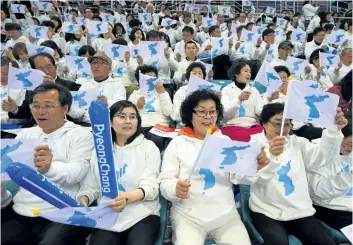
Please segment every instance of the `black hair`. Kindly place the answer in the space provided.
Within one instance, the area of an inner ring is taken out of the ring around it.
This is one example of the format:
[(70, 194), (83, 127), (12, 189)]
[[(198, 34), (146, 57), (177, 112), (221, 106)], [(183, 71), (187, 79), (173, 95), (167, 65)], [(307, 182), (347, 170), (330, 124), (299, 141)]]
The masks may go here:
[(58, 25), (55, 29), (56, 34), (58, 31), (62, 26), (62, 21), (59, 17), (55, 16), (53, 16), (52, 15), (51, 20), (54, 20), (58, 22)]
[(205, 65), (204, 65), (200, 62), (194, 62), (190, 64), (187, 68), (185, 74), (187, 80), (191, 79), (190, 78), (191, 73), (193, 69), (197, 67), (201, 69), (203, 74), (203, 79), (205, 79), (207, 75)]
[(72, 97), (71, 93), (68, 88), (65, 87), (61, 85), (54, 83), (43, 83), (33, 90), (33, 94), (30, 99), (30, 104), (34, 103), (33, 102), (34, 97), (39, 93), (47, 92), (52, 90), (56, 90), (58, 92), (59, 96), (59, 102), (61, 107), (68, 106), (68, 110), (70, 110), (72, 103)]
[(108, 11), (107, 9), (105, 13), (109, 13), (109, 14), (114, 16), (114, 12), (113, 11), (108, 9)]
[[(110, 108), (110, 121), (112, 122), (115, 115), (119, 114), (120, 113), (126, 108), (132, 108), (135, 110), (138, 122), (136, 132), (131, 136), (128, 139), (125, 143), (125, 145), (127, 145), (134, 141), (141, 133), (142, 135), (142, 120), (136, 105), (129, 101), (125, 100), (120, 100), (122, 101), (115, 102)], [(116, 142), (116, 134), (113, 128), (111, 128), (112, 140), (114, 142)]]
[(252, 22), (248, 22), (246, 25), (246, 29), (249, 30), (249, 27), (252, 25), (256, 25)]
[(211, 33), (215, 31), (217, 29), (219, 29), (219, 26), (214, 25), (214, 26), (209, 27), (209, 35), (211, 35)]
[(247, 64), (250, 68), (251, 66), (249, 62), (249, 61), (243, 58), (242, 58), (234, 61), (231, 67), (229, 68), (228, 73), (228, 78), (231, 80), (236, 81), (235, 75), (239, 75), (243, 67), (245, 67)]
[(291, 17), (293, 18), (294, 17), (300, 17), (302, 14), (298, 12), (294, 13), (295, 14)]
[(258, 18), (256, 21), (256, 25), (263, 20), (261, 19), (263, 18)]
[(279, 65), (281, 66), (275, 66), (274, 69), (277, 73), (281, 72), (285, 72), (289, 78), (290, 74), (290, 72), (288, 68), (285, 66)]
[(75, 12), (78, 16), (79, 12), (75, 9), (71, 9), (70, 8), (69, 13), (71, 12)]
[(320, 17), (321, 20), (327, 19), (327, 13), (325, 11), (321, 11), (316, 14)]
[(40, 26), (40, 22), (38, 18), (34, 17), (32, 17), (33, 22), (35, 22), (36, 21), (38, 26)]
[(264, 37), (268, 35), (273, 33), (274, 35), (275, 31), (273, 29), (267, 28), (269, 29), (265, 29), (262, 34), (262, 39), (264, 39)]
[(60, 48), (54, 41), (50, 40), (47, 40), (40, 44), (40, 46), (43, 46), (48, 47), (52, 49), (53, 49), (53, 50), (58, 52), (61, 59), (64, 56)]
[(244, 28), (245, 29), (247, 30), (247, 27), (242, 25), (238, 27), (237, 28), (237, 34), (240, 34)]
[(216, 106), (216, 110), (218, 111), (218, 115), (216, 124), (219, 125), (220, 122), (223, 118), (223, 106), (220, 100), (218, 95), (214, 92), (210, 90), (204, 89), (200, 90), (195, 91), (186, 97), (184, 101), (182, 103), (180, 109), (181, 118), (182, 122), (186, 127), (190, 127), (193, 128), (192, 121), (192, 116), (194, 112), (194, 110), (198, 105), (201, 101), (212, 100), (215, 102)]
[(164, 39), (164, 40), (167, 44), (169, 48), (171, 48), (171, 44), (169, 36), (163, 32), (161, 32), (162, 39), (163, 37)]
[(197, 43), (195, 41), (191, 40), (187, 42), (186, 42), (184, 46), (185, 50), (187, 46), (187, 45), (192, 43), (193, 44), (197, 47), (195, 48), (198, 48)]
[(129, 23), (130, 28), (138, 27), (138, 29), (141, 25), (141, 23), (138, 19), (134, 19), (134, 18), (130, 20)]
[(157, 75), (155, 76), (158, 77), (158, 71), (155, 67), (148, 65), (141, 65), (143, 66), (139, 66), (136, 68), (135, 75), (136, 80), (139, 81), (139, 75), (140, 73), (144, 74), (148, 73), (153, 72)]
[(313, 64), (313, 60), (319, 59), (319, 54), (320, 52), (324, 53), (324, 50), (322, 49), (317, 49), (313, 51), (310, 56), (309, 61), (310, 64)]
[(142, 39), (140, 40), (144, 41), (146, 40), (145, 37), (144, 33), (140, 28), (134, 27), (131, 31), (130, 35), (129, 36), (129, 40), (130, 38), (131, 42), (135, 41), (136, 37), (135, 39), (135, 34), (137, 31), (141, 31), (142, 35)]
[(15, 23), (6, 23), (5, 26), (5, 30), (7, 31), (11, 31), (15, 30), (17, 31), (21, 31), (21, 26), (19, 24)]
[(15, 44), (12, 51), (13, 55), (16, 60), (19, 60), (20, 58), (19, 56), (20, 52), (24, 52), (28, 54), (27, 47), (26, 49), (26, 44), (21, 42), (19, 42)]
[(95, 15), (92, 17), (92, 21), (93, 19), (97, 19), (102, 22), (103, 20), (99, 15)]
[(192, 34), (193, 36), (194, 32), (194, 29), (192, 27), (186, 26), (182, 29), (182, 33), (187, 32)]
[(310, 3), (310, 1), (304, 1), (303, 6)]
[(284, 109), (284, 103), (271, 103), (264, 105), (264, 106), (260, 116), (260, 124), (263, 125), (270, 121), (271, 118), (276, 115), (283, 113)]
[(10, 62), (11, 64), (11, 66), (17, 68), (19, 68), (19, 66), (17, 62), (13, 60), (12, 60), (6, 56), (5, 56), (1, 58), (1, 66), (10, 66)]
[(160, 32), (155, 30), (150, 30), (152, 31), (147, 32), (146, 36), (146, 40), (150, 40), (152, 38), (161, 38), (161, 34)]
[(326, 24), (324, 27), (326, 31), (326, 32), (334, 29), (334, 25), (330, 23), (331, 24)]
[(349, 101), (352, 99), (352, 70), (346, 74), (341, 80), (338, 84), (340, 87), (342, 96), (344, 100)]
[(288, 20), (286, 21), (290, 22), (290, 17), (288, 16), (284, 16), (283, 19)]
[(326, 32), (325, 28), (321, 27), (316, 27), (313, 31), (313, 35), (315, 36), (316, 35), (320, 32), (325, 32), (326, 34)]
[(47, 27), (51, 28), (55, 30), (55, 24), (51, 21), (43, 21), (41, 24), (41, 26)]
[(88, 45), (83, 45), (85, 46), (81, 46), (78, 51), (78, 56), (82, 56), (86, 54), (88, 51), (88, 53), (90, 57), (94, 56), (96, 52), (94, 48), (92, 46)]
[(274, 23), (269, 23), (267, 26), (267, 27), (269, 30), (271, 26), (276, 26), (276, 24)]
[[(324, 20), (321, 20), (319, 26), (320, 24), (321, 28), (324, 23), (328, 24), (331, 22), (326, 19), (322, 19)], [(325, 27), (324, 25), (323, 27)]]
[[(76, 41), (80, 41), (82, 37), (77, 38), (75, 34), (71, 33), (65, 33), (65, 38), (66, 42), (74, 42), (76, 39)], [(85, 30), (85, 26), (83, 25), (81, 25), (82, 30)]]
[(347, 120), (348, 120), (348, 124), (341, 130), (344, 137), (345, 138), (352, 136), (352, 112), (346, 112), (344, 115)]
[(126, 40), (121, 38), (119, 38), (114, 40), (113, 39), (112, 44), (117, 44), (127, 46), (128, 44)]
[(122, 31), (122, 34), (125, 35), (126, 33), (125, 27), (120, 23), (116, 23), (113, 28), (112, 32), (116, 38), (118, 34), (116, 30), (117, 27), (121, 27)]
[(35, 59), (38, 57), (43, 56), (48, 58), (48, 60), (49, 58), (53, 66), (55, 66), (55, 60), (50, 54), (43, 52), (38, 54), (37, 54), (30, 57), (29, 59), (29, 63), (32, 69), (36, 69), (35, 63)]

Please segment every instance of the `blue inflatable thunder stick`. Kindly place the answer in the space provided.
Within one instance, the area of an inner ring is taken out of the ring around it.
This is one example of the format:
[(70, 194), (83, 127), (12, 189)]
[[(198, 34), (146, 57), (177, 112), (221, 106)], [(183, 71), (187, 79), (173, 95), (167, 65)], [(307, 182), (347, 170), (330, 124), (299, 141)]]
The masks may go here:
[(14, 162), (8, 167), (7, 167), (6, 171), (10, 178), (17, 184), (28, 191), (48, 202), (54, 206), (60, 209), (68, 207), (78, 207), (82, 206), (76, 199), (63, 190), (53, 182), (47, 178), (42, 174), (38, 172), (32, 168), (24, 164), (18, 162)]
[(101, 185), (102, 195), (112, 199), (116, 198), (119, 194), (118, 189), (118, 183), (115, 169), (113, 149), (109, 111), (108, 105), (103, 101), (97, 100), (91, 102), (89, 109), (89, 114), (91, 122), (92, 131), (94, 136), (94, 141), (97, 158), (97, 162), (99, 171)]

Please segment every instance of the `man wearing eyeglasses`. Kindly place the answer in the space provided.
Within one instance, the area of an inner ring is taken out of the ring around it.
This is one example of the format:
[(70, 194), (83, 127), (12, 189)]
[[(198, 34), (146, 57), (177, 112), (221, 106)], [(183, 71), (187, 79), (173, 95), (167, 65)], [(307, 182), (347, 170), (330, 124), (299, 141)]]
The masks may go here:
[[(46, 53), (41, 53), (30, 57), (29, 62), (32, 69), (36, 69), (40, 70), (45, 73), (43, 83), (54, 83), (59, 84), (67, 88), (71, 91), (78, 91), (81, 85), (75, 83), (61, 78), (57, 76), (55, 62), (54, 58), (50, 55)], [(29, 101), (33, 94), (33, 91), (26, 90), (25, 100), (23, 101), (21, 106), (17, 106), (15, 101), (11, 97), (7, 100), (3, 100), (2, 107), (3, 111), (8, 111), (9, 118), (26, 119), (32, 119), (29, 126), (32, 126), (34, 122), (32, 116), (31, 111), (29, 107)], [(88, 115), (84, 111), (72, 110), (70, 112), (70, 116), (76, 120), (76, 122), (89, 122)]]
[[(17, 135), (16, 139), (39, 139), (43, 142), (34, 149), (34, 166), (37, 171), (58, 185), (65, 191), (75, 198), (80, 188), (80, 183), (86, 175), (90, 167), (90, 158), (94, 147), (91, 133), (82, 127), (64, 119), (70, 109), (72, 102), (72, 96), (67, 88), (53, 83), (44, 83), (33, 90), (33, 97), (30, 101), (31, 112), (38, 126), (29, 128), (23, 130)], [(92, 230), (88, 228), (55, 223), (38, 216), (32, 211), (37, 208), (40, 212), (57, 210), (57, 208), (41, 198), (22, 188), (21, 187), (13, 199), (13, 205), (11, 211), (11, 215), (6, 221), (2, 222), (2, 231), (1, 238), (2, 244), (32, 244), (33, 240), (37, 244), (85, 244), (85, 240)]]

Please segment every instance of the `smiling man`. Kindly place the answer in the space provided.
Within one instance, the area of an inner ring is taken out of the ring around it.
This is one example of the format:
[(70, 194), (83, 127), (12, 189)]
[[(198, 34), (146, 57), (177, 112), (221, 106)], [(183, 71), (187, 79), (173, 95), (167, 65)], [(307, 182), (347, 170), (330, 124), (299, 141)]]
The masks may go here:
[[(71, 122), (65, 121), (65, 116), (68, 112), (72, 103), (72, 97), (68, 89), (60, 85), (52, 83), (41, 85), (34, 90), (32, 99), (30, 101), (31, 112), (38, 126), (22, 130), (17, 136), (16, 139), (41, 139), (43, 145), (38, 145), (34, 150), (34, 166), (39, 172), (58, 185), (72, 196), (76, 196), (80, 187), (80, 183), (87, 173), (89, 169), (89, 163), (93, 147), (93, 142), (92, 137), (89, 131)], [(36, 241), (36, 244), (48, 245), (79, 244), (85, 244), (85, 238), (89, 235), (91, 230), (87, 228), (67, 225), (52, 222), (40, 217), (35, 217), (33, 210), (37, 209), (41, 211), (49, 211), (57, 209), (52, 205), (21, 187), (13, 199), (13, 214), (11, 218), (2, 223), (2, 231), (1, 238), (2, 244), (29, 244), (29, 241)]]

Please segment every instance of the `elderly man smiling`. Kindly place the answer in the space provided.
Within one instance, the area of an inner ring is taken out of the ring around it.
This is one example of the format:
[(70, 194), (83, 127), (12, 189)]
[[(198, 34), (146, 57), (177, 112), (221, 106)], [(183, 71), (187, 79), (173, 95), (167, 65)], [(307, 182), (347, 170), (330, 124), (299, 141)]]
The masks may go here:
[(80, 91), (94, 88), (98, 88), (100, 91), (100, 95), (98, 98), (106, 102), (109, 106), (120, 100), (126, 100), (126, 91), (124, 85), (117, 80), (109, 76), (112, 69), (112, 61), (103, 51), (98, 52), (88, 60), (91, 65), (92, 75), (93, 73), (93, 78), (84, 83), (81, 87)]

